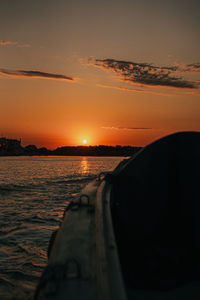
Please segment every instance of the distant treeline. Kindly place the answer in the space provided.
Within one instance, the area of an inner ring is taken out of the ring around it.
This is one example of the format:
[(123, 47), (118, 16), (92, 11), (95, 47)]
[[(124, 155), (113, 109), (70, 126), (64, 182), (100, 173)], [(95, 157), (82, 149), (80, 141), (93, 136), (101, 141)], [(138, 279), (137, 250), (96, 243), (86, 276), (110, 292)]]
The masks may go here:
[(29, 145), (23, 148), (20, 144), (14, 147), (1, 147), (0, 145), (0, 156), (27, 155), (33, 156), (34, 155), (47, 155), (70, 156), (131, 156), (141, 149), (141, 147), (123, 146), (118, 145), (116, 146), (107, 146), (103, 145), (95, 146), (70, 146), (60, 147), (54, 150), (48, 150), (48, 149), (44, 147), (42, 148), (38, 148), (34, 145)]
[(110, 146), (101, 145), (97, 146), (74, 146), (62, 147), (58, 148), (52, 152), (55, 155), (67, 155), (71, 156), (75, 155), (79, 156), (131, 156), (141, 149), (141, 147), (123, 146), (118, 145), (116, 146)]

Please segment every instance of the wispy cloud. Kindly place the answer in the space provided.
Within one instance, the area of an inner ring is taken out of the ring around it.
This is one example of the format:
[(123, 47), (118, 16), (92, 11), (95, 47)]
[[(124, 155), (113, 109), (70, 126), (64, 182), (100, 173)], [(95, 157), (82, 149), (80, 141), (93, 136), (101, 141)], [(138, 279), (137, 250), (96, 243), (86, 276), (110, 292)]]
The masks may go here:
[(0, 68), (0, 74), (13, 77), (20, 77), (37, 78), (42, 78), (58, 80), (65, 80), (72, 81), (75, 79), (72, 77), (60, 74), (48, 73), (39, 71), (25, 70), (9, 70)]
[(24, 44), (17, 44), (17, 47), (24, 48), (30, 48), (31, 46), (31, 44), (26, 43)]
[[(171, 67), (161, 66), (161, 67), (146, 63), (141, 63), (126, 61), (111, 59), (89, 59), (88, 63), (101, 68), (114, 71), (122, 77), (123, 81), (130, 82), (135, 84), (139, 84), (145, 86), (159, 86), (166, 87), (181, 88), (183, 89), (188, 88), (193, 89), (198, 88), (198, 84), (192, 81), (186, 80), (182, 77), (175, 75), (178, 70), (178, 66), (169, 66)], [(188, 69), (196, 66), (197, 69), (198, 64), (194, 65), (188, 65)]]
[(103, 88), (107, 88), (119, 90), (131, 92), (135, 92), (152, 94), (156, 95), (169, 97), (173, 96), (172, 94), (164, 93), (157, 92), (155, 91), (151, 91), (143, 89), (137, 88), (129, 88), (118, 86), (108, 85), (98, 84), (96, 85)]
[(104, 129), (113, 130), (150, 130), (154, 128), (144, 127), (123, 127), (107, 126), (103, 126), (100, 128)]
[(101, 84), (97, 84), (97, 86), (104, 88), (108, 88), (120, 90), (124, 90), (132, 92), (145, 92), (145, 90), (143, 89), (130, 88), (122, 87), (107, 85)]
[(192, 64), (188, 64), (184, 67), (184, 71), (189, 72), (200, 72), (200, 63), (194, 63)]
[(12, 45), (16, 45), (19, 43), (8, 40), (0, 40), (0, 45), (3, 46)]
[(15, 41), (5, 40), (0, 40), (0, 46), (9, 46), (11, 45), (23, 48), (24, 46), (24, 48), (31, 47), (31, 44), (27, 43), (20, 43)]

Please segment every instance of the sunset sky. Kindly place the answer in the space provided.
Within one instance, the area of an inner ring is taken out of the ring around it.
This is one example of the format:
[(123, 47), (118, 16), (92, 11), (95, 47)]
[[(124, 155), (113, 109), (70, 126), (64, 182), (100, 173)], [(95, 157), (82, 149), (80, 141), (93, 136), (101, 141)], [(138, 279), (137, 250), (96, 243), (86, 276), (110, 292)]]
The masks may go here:
[(194, 0), (109, 0), (0, 0), (0, 136), (22, 139), (22, 145), (35, 144), (38, 148), (43, 146), (53, 149), (59, 146), (70, 145), (81, 145), (85, 139), (88, 145), (125, 145), (142, 146), (160, 137), (173, 132), (187, 130), (200, 131), (200, 0)]

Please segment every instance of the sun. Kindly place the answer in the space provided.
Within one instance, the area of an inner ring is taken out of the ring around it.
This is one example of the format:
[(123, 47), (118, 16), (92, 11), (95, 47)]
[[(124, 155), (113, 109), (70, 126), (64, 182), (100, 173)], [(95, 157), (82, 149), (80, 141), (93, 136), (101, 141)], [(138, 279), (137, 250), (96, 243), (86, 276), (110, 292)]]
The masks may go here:
[(83, 139), (82, 142), (85, 146), (87, 144), (87, 140), (85, 139)]

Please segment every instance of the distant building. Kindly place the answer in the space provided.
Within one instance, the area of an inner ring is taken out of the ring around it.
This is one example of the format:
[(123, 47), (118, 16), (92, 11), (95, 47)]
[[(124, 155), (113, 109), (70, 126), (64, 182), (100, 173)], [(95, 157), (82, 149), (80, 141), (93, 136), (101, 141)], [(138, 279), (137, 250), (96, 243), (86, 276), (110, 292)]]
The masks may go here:
[(2, 137), (1, 139), (0, 137), (0, 152), (6, 154), (4, 153), (8, 153), (19, 154), (22, 150), (23, 149), (21, 145), (21, 138), (20, 140), (12, 139), (7, 139), (6, 137)]

